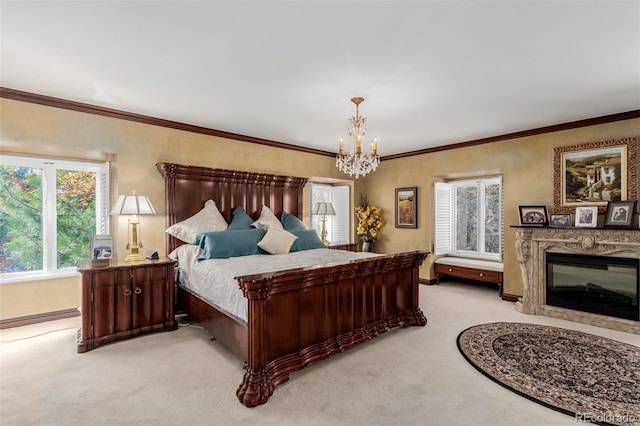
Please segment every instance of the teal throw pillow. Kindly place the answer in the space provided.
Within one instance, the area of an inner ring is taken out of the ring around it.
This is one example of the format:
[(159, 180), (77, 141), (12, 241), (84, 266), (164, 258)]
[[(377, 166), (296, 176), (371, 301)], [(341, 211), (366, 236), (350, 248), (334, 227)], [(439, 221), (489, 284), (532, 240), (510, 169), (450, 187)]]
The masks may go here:
[(232, 219), (230, 223), (227, 228), (227, 230), (240, 230), (253, 229), (251, 225), (254, 221), (246, 212), (242, 207), (238, 207), (233, 210), (232, 215)]
[(290, 214), (283, 210), (281, 217), (281, 222), (284, 229), (288, 231), (297, 230), (306, 230), (309, 228), (298, 218)]
[(265, 254), (265, 252), (256, 245), (262, 240), (266, 232), (265, 230), (252, 228), (239, 230), (203, 233), (197, 235), (194, 244), (201, 248), (202, 252), (197, 260), (214, 259), (221, 259), (258, 254)]
[(294, 230), (288, 231), (297, 237), (290, 250), (290, 252), (321, 248), (328, 248), (320, 239), (316, 230), (314, 229), (306, 229), (302, 230)]

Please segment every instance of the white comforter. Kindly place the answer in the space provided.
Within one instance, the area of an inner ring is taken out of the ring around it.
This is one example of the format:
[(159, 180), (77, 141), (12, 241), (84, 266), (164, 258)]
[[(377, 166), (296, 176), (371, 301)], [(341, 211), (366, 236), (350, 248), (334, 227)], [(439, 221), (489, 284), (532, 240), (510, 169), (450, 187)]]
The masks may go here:
[(343, 264), (353, 260), (376, 256), (378, 254), (363, 252), (355, 252), (327, 249), (313, 249), (278, 255), (255, 255), (222, 259), (214, 259), (198, 261), (200, 247), (193, 245), (182, 245), (172, 252), (169, 257), (179, 262), (180, 272), (180, 281), (182, 285), (203, 298), (215, 306), (246, 322), (247, 318), (247, 303), (234, 277), (310, 266)]

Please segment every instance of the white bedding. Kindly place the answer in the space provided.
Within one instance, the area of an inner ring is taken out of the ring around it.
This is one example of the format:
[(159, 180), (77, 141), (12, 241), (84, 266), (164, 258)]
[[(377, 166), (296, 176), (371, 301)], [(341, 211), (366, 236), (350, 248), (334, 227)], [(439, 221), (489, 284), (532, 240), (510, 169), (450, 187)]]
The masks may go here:
[(237, 257), (226, 259), (214, 259), (197, 261), (201, 249), (197, 246), (185, 244), (179, 247), (168, 256), (178, 261), (180, 269), (180, 281), (182, 286), (197, 294), (215, 306), (246, 322), (247, 318), (247, 302), (242, 294), (235, 277), (295, 268), (320, 265), (332, 265), (348, 263), (352, 260), (361, 259), (379, 255), (374, 253), (324, 249), (314, 249), (276, 255), (256, 255)]

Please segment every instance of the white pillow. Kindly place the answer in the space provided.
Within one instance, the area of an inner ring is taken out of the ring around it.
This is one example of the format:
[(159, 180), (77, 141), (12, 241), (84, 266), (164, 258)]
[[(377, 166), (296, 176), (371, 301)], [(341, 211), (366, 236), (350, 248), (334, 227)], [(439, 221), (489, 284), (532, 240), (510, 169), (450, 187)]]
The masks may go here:
[(167, 228), (165, 232), (189, 244), (193, 244), (196, 236), (201, 233), (208, 232), (225, 231), (228, 225), (213, 200), (208, 200), (203, 209), (191, 217), (173, 225)]
[(253, 227), (258, 228), (262, 228), (267, 230), (273, 228), (284, 229), (280, 221), (271, 211), (267, 206), (263, 205), (261, 211), (260, 217), (252, 224)]
[(287, 254), (298, 237), (283, 229), (279, 229), (274, 227), (270, 227), (263, 238), (257, 245), (270, 254)]

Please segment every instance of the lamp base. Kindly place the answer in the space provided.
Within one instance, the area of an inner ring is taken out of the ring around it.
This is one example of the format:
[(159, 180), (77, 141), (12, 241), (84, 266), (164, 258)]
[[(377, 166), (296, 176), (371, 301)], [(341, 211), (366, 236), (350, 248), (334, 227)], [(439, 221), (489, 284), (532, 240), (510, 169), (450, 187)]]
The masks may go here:
[(330, 243), (327, 239), (326, 222), (326, 217), (327, 216), (323, 215), (321, 220), (322, 220), (321, 240), (326, 246), (328, 246), (330, 245)]
[(136, 254), (131, 254), (125, 257), (125, 262), (135, 262), (144, 261), (146, 257), (138, 253)]

